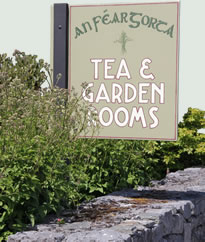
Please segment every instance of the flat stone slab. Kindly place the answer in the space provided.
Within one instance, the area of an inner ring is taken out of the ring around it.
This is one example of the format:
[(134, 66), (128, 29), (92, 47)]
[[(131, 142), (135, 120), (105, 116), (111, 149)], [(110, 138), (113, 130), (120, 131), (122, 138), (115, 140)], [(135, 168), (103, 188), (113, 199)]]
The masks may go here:
[(205, 168), (191, 168), (168, 174), (165, 179), (158, 181), (153, 181), (151, 187), (140, 187), (136, 190), (132, 189), (127, 189), (94, 199), (90, 202), (81, 204), (77, 210), (72, 211), (70, 210), (64, 211), (61, 217), (65, 220), (65, 224), (57, 225), (57, 218), (52, 217), (44, 224), (40, 224), (35, 227), (35, 231), (28, 231), (9, 236), (8, 242), (20, 241), (23, 242), (34, 241), (42, 242), (47, 241), (52, 242), (56, 241), (71, 242), (105, 242), (109, 241), (118, 242), (124, 241), (131, 242), (201, 242), (205, 241)]

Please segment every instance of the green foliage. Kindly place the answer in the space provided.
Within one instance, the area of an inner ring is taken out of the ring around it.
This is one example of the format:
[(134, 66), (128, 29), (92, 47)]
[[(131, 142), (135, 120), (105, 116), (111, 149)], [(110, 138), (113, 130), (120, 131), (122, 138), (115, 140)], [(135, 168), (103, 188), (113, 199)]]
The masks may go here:
[(164, 177), (168, 168), (174, 171), (178, 169), (183, 169), (192, 166), (201, 166), (205, 165), (205, 134), (199, 132), (199, 129), (204, 128), (204, 116), (205, 112), (197, 109), (190, 108), (184, 116), (183, 122), (179, 123), (178, 136), (178, 140), (173, 142), (155, 141), (105, 140), (84, 140), (80, 139), (73, 143), (71, 148), (73, 152), (69, 153), (69, 157), (73, 171), (71, 176), (78, 194), (81, 194), (82, 198), (87, 199), (124, 188), (133, 187), (140, 185), (146, 185), (153, 179), (160, 179)]
[(50, 212), (58, 212), (64, 208), (78, 205), (81, 201), (86, 200), (124, 188), (135, 187), (148, 184), (151, 179), (159, 179), (165, 176), (167, 168), (174, 170), (192, 166), (205, 165), (205, 134), (200, 133), (199, 129), (205, 128), (204, 111), (190, 108), (179, 125), (179, 136), (176, 142), (118, 140), (77, 139), (78, 135), (89, 131), (87, 124), (89, 120), (88, 112), (89, 108), (73, 91), (69, 96), (67, 90), (56, 88), (40, 89), (41, 84), (49, 77), (49, 65), (42, 60), (38, 61), (36, 56), (26, 55), (20, 51), (15, 51), (13, 60), (5, 55), (0, 55), (0, 241), (4, 240), (10, 234), (32, 225), (41, 220)]
[(19, 79), (21, 83), (26, 84), (27, 87), (30, 88), (40, 89), (41, 84), (46, 81), (49, 73), (48, 68), (49, 68), (48, 64), (44, 62), (41, 58), (38, 62), (36, 55), (27, 55), (23, 52), (21, 52), (17, 50), (15, 50), (14, 55), (13, 53), (14, 58), (7, 57), (7, 55), (5, 54), (0, 55), (0, 83), (4, 83), (5, 79), (6, 81), (11, 82), (15, 79)]
[(80, 174), (73, 172), (78, 178), (78, 184), (74, 185), (79, 188), (79, 193), (87, 195), (89, 194), (95, 196), (106, 194), (115, 190), (130, 187), (135, 187), (140, 184), (143, 185), (148, 183), (155, 173), (154, 168), (157, 161), (155, 158), (152, 158), (152, 154), (158, 142), (135, 141), (125, 140), (85, 140), (80, 139), (74, 143), (72, 148), (75, 152), (70, 153), (71, 165), (75, 171), (77, 165)]
[[(1, 240), (7, 236), (10, 232), (15, 232), (21, 230), (29, 223), (33, 226), (36, 222), (41, 220), (47, 214), (52, 211), (58, 211), (64, 206), (68, 205), (75, 196), (75, 190), (69, 180), (70, 168), (66, 162), (68, 152), (70, 145), (80, 133), (88, 131), (87, 124), (89, 120), (88, 113), (89, 108), (73, 91), (69, 96), (67, 90), (57, 88), (45, 89), (40, 89), (39, 86), (42, 83), (43, 77), (47, 76), (46, 71), (48, 67), (43, 61), (38, 61), (35, 57), (18, 52), (14, 63), (4, 55), (0, 55), (0, 160), (0, 222)], [(34, 79), (29, 79), (33, 76)]]
[(173, 170), (182, 169), (193, 166), (205, 166), (205, 134), (198, 131), (205, 128), (205, 111), (199, 110), (200, 109), (189, 108), (187, 113), (183, 116), (183, 121), (179, 123), (178, 128), (178, 140), (175, 142), (160, 142), (161, 149), (160, 150), (160, 155), (167, 166)]

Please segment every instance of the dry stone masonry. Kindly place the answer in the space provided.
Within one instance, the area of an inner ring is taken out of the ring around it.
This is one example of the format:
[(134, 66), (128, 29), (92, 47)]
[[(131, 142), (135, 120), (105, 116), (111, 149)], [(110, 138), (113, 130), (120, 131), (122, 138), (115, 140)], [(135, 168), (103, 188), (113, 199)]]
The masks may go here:
[(78, 207), (77, 211), (65, 211), (62, 215), (66, 223), (59, 225), (56, 218), (49, 218), (46, 224), (36, 225), (36, 230), (18, 233), (9, 237), (8, 242), (98, 242), (120, 242), (124, 241), (129, 242), (201, 242), (205, 241), (205, 168), (190, 168), (177, 172), (168, 174), (165, 179), (158, 181), (153, 181), (151, 187), (140, 187), (136, 190), (131, 189), (112, 193), (112, 194), (95, 199)]

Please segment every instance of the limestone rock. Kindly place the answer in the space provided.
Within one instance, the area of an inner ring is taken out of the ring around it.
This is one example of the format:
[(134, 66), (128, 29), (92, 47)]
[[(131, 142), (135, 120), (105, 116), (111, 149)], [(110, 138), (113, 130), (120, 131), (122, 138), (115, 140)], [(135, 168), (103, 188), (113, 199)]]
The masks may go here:
[(201, 242), (205, 241), (205, 168), (191, 168), (168, 174), (164, 180), (152, 182), (152, 187), (141, 187), (137, 190), (131, 189), (127, 189), (94, 199), (87, 203), (82, 203), (76, 211), (64, 211), (62, 215), (67, 223), (61, 225), (57, 225), (55, 217), (45, 224), (37, 225), (37, 231), (28, 231), (9, 236), (8, 242), (35, 242), (61, 242), (120, 242), (124, 241), (129, 242)]

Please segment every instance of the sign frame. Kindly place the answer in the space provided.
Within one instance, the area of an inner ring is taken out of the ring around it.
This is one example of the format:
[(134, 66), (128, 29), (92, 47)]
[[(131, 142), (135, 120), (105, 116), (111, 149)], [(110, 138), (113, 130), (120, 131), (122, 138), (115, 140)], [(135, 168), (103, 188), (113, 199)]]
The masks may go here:
[[(66, 12), (67, 17), (69, 13), (69, 19), (64, 15), (64, 22), (68, 24), (65, 32), (67, 39), (69, 35), (69, 43), (67, 40), (67, 45), (61, 45), (61, 49), (60, 52), (68, 54), (69, 51), (69, 56), (67, 56), (66, 61), (67, 66), (64, 69), (64, 73), (68, 73), (68, 76), (64, 75), (59, 86), (65, 88), (71, 89), (71, 54), (72, 56), (71, 49), (71, 37), (72, 13), (72, 9), (80, 7), (97, 7), (120, 6), (144, 5), (170, 4), (177, 4), (177, 29), (176, 34), (177, 32), (176, 41), (176, 63), (175, 98), (175, 127), (174, 136), (171, 138), (151, 137), (153, 138), (145, 137), (139, 137), (111, 136), (105, 135), (107, 136), (83, 136), (81, 137), (88, 138), (113, 139), (120, 139), (143, 140), (156, 140), (173, 141), (177, 140), (178, 113), (178, 90), (179, 68), (179, 30), (180, 22), (179, 24), (180, 10), (180, 1), (175, 1), (171, 2), (167, 2), (133, 3), (106, 4), (100, 4), (80, 5), (76, 5), (68, 6), (68, 4), (55, 4), (54, 7), (54, 36), (59, 35), (59, 29), (60, 22), (56, 23), (56, 20), (58, 17), (57, 11), (59, 11), (59, 7), (64, 8), (64, 13)], [(59, 42), (62, 41), (61, 38), (54, 37), (54, 76), (61, 72), (60, 68), (58, 67), (61, 62), (59, 57), (57, 58), (59, 50), (58, 51), (59, 46)], [(54, 77), (54, 83), (56, 83), (56, 79)], [(62, 46), (64, 46), (64, 50), (62, 50)]]

